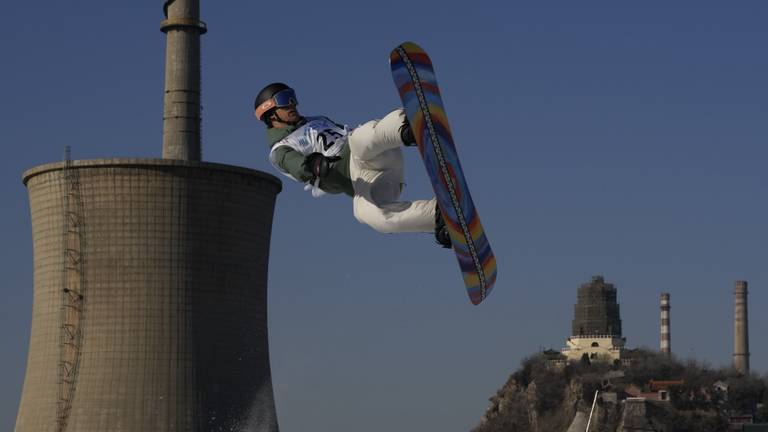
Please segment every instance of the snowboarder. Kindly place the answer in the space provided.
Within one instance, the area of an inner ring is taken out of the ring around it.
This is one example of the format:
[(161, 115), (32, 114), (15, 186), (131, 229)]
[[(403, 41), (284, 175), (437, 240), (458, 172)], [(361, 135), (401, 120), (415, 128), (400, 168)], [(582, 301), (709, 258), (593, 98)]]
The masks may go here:
[(433, 232), (437, 243), (444, 248), (451, 248), (451, 241), (435, 199), (410, 201), (398, 201), (404, 184), (403, 159), (400, 147), (417, 145), (403, 109), (396, 109), (381, 119), (369, 121), (351, 130), (323, 116), (302, 117), (297, 109), (298, 101), (295, 91), (284, 83), (272, 83), (263, 88), (255, 98), (255, 117), (266, 124), (267, 141), (270, 147), (269, 160), (283, 174), (295, 180), (306, 184), (305, 189), (311, 190), (314, 196), (344, 193), (353, 198), (353, 214), (357, 220), (382, 233), (411, 232)]

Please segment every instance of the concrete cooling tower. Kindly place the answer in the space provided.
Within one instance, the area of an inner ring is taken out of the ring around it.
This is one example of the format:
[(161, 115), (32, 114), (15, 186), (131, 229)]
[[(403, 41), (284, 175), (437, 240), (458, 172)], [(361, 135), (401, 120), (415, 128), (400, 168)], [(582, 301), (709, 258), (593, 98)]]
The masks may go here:
[(168, 56), (163, 159), (112, 159), (65, 161), (34, 167), (22, 175), (30, 197), (34, 259), (34, 293), (28, 361), (16, 426), (16, 432), (151, 432), (278, 431), (269, 360), (267, 317), (267, 272), (274, 203), (282, 185), (276, 177), (248, 168), (200, 162), (199, 107), (199, 37), (206, 28), (199, 20), (197, 0), (167, 0), (162, 28), (168, 35)]
[(23, 177), (29, 191), (34, 243), (34, 307), (28, 364), (16, 431), (208, 431), (257, 430), (246, 425), (276, 425), (267, 341), (267, 270), (273, 205), (281, 184), (273, 177), (256, 171), (223, 165), (179, 161), (114, 159), (44, 165), (27, 171)]

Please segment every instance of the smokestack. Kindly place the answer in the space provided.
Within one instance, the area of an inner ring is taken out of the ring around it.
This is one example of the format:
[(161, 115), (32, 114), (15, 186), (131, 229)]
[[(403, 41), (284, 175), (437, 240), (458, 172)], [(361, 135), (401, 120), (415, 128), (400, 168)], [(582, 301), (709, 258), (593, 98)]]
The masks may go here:
[(201, 132), (200, 36), (207, 31), (206, 25), (199, 20), (199, 0), (165, 0), (164, 7), (166, 19), (161, 22), (161, 31), (167, 34), (163, 132), (163, 158), (196, 161), (201, 161)]
[(734, 368), (740, 373), (745, 374), (749, 374), (749, 348), (747, 294), (748, 296), (747, 281), (736, 281), (734, 293), (735, 295), (734, 332), (734, 352), (733, 356)]
[(660, 348), (661, 353), (666, 354), (667, 356), (671, 355), (671, 343), (670, 320), (670, 293), (662, 293), (660, 300), (661, 317)]

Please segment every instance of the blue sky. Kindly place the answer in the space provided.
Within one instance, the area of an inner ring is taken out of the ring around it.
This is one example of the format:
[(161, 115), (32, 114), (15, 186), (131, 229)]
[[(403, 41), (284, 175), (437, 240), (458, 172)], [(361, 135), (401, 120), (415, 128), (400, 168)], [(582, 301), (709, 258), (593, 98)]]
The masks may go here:
[[(429, 235), (381, 235), (355, 222), (348, 197), (315, 199), (287, 179), (277, 201), (270, 262), (269, 322), (272, 367), (279, 420), (283, 431), (468, 430), (478, 422), (491, 396), (524, 357), (544, 347), (560, 348), (569, 334), (577, 286), (598, 273), (617, 285), (627, 345), (659, 347), (659, 293), (671, 292), (673, 350), (683, 358), (693, 357), (717, 366), (730, 364), (732, 348), (733, 283), (740, 278), (750, 282), (751, 366), (761, 374), (768, 372), (768, 352), (760, 333), (768, 327), (768, 272), (767, 127), (768, 5), (761, 1), (724, 2), (551, 2), (546, 6), (525, 2), (454, 4), (450, 2), (309, 2), (298, 0), (280, 10), (280, 2), (203, 2), (201, 10), (210, 32), (203, 36), (204, 160), (270, 171), (262, 126), (251, 117), (253, 96), (266, 82), (286, 81), (297, 90), (304, 115), (322, 114), (352, 126), (382, 115), (400, 104), (387, 65), (390, 50), (404, 40), (418, 41), (432, 56), (469, 186), (499, 263), (499, 284), (479, 308), (468, 303), (453, 254), (434, 245)], [(111, 157), (157, 157), (161, 155), (164, 36), (159, 30), (161, 2), (43, 1), (5, 4), (0, 32), (0, 142), (5, 155), (0, 160), (3, 296), (0, 306), (0, 430), (12, 430), (23, 380), (32, 306), (32, 253), (28, 201), (20, 174), (30, 167), (61, 159), (66, 144), (76, 159)], [(428, 181), (415, 151), (407, 150), (406, 198), (430, 196)], [(295, 262), (305, 263), (306, 270), (294, 271)]]

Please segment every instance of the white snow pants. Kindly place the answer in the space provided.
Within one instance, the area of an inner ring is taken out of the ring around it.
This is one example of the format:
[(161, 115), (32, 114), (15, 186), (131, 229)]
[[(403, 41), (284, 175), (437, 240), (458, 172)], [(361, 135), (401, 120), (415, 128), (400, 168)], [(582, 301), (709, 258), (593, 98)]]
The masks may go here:
[(433, 232), (435, 227), (435, 217), (436, 199), (411, 201), (398, 201), (404, 184), (404, 163), (401, 148), (403, 144), (400, 137), (399, 129), (406, 116), (401, 108), (390, 113), (380, 120), (373, 120), (361, 125), (349, 133), (348, 138), (350, 153), (350, 176), (354, 187), (353, 208), (355, 218), (360, 222), (368, 225), (377, 231), (384, 233), (409, 232)]

